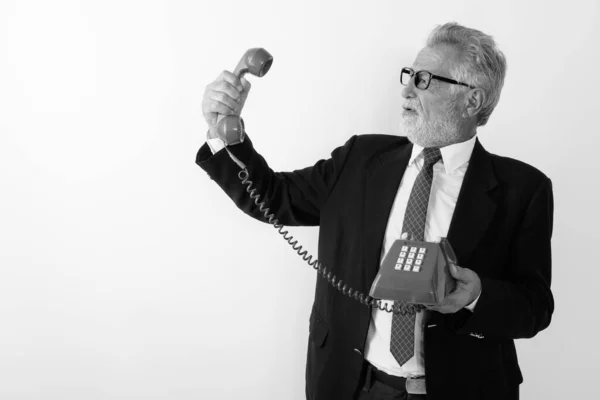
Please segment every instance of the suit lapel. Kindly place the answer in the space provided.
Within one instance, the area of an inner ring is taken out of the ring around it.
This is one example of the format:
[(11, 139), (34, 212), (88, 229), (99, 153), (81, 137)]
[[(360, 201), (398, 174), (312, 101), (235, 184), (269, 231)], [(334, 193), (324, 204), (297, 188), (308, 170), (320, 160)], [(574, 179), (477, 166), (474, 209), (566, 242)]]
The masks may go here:
[(413, 147), (412, 143), (400, 143), (400, 145), (374, 157), (365, 169), (365, 235), (366, 285), (370, 285), (378, 271), (383, 240), (389, 217), (400, 183), (409, 161)]
[(497, 180), (491, 162), (491, 157), (476, 138), (476, 141), (457, 201), (449, 229), (447, 237), (457, 257), (459, 265), (464, 267), (482, 237), (485, 233), (492, 219), (496, 209), (496, 205), (490, 196), (490, 191), (497, 186)]

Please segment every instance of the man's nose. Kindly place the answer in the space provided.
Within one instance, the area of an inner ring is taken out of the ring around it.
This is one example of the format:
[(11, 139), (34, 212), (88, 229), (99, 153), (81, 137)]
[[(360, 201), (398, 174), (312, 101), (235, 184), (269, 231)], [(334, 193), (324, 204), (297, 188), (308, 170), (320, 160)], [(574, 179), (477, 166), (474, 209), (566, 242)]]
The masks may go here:
[(403, 98), (407, 99), (416, 97), (416, 88), (414, 84), (414, 78), (411, 78), (407, 84), (407, 85), (403, 86), (402, 92), (401, 94)]

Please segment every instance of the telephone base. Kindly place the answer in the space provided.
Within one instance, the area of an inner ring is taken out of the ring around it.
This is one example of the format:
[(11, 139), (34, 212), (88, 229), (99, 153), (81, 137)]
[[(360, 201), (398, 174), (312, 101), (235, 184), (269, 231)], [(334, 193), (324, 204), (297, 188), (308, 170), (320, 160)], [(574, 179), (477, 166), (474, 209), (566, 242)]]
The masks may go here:
[(437, 305), (455, 288), (455, 281), (449, 273), (448, 262), (456, 263), (454, 254), (447, 240), (443, 238), (441, 242), (437, 243), (403, 240), (396, 240), (385, 257), (378, 274), (373, 282), (370, 292), (370, 296), (375, 299), (399, 301), (425, 305)]

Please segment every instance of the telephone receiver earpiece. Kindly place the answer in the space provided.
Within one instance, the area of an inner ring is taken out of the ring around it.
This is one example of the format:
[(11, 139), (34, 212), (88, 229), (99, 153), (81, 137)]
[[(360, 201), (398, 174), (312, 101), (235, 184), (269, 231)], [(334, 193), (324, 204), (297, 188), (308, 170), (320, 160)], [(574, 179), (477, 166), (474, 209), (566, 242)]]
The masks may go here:
[[(248, 50), (240, 60), (235, 68), (233, 72), (239, 79), (247, 73), (260, 77), (264, 76), (269, 70), (273, 62), (273, 58), (269, 52), (262, 48), (253, 48)], [(240, 116), (224, 116), (220, 115), (218, 118), (217, 133), (220, 138), (228, 145), (240, 143), (243, 130)]]
[(253, 48), (248, 50), (240, 60), (233, 73), (240, 79), (246, 72), (256, 76), (261, 77), (265, 75), (269, 70), (273, 61), (273, 57), (264, 48)]

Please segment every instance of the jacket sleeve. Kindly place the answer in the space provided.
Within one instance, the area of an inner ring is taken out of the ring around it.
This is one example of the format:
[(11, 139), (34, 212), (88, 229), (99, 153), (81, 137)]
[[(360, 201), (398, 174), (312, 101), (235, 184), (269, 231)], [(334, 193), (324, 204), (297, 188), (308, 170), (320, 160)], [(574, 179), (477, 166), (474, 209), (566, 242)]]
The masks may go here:
[(457, 333), (461, 333), (515, 339), (532, 337), (549, 325), (554, 308), (554, 302), (550, 287), (551, 283), (551, 239), (553, 227), (553, 197), (551, 180), (545, 178), (535, 192), (529, 204), (511, 247), (510, 281), (491, 279), (481, 276), (482, 292), (473, 313), (464, 309), (451, 318)]
[(247, 179), (252, 182), (251, 188), (244, 184), (237, 175), (241, 170), (237, 163), (233, 161), (224, 148), (213, 155), (206, 142), (197, 153), (196, 162), (224, 191), (241, 211), (264, 223), (269, 221), (246, 190), (255, 190), (253, 197), (260, 195), (260, 202), (265, 201), (263, 209), (268, 208), (280, 224), (291, 226), (314, 226), (319, 225), (321, 209), (342, 171), (355, 141), (356, 135), (350, 138), (344, 146), (336, 148), (328, 159), (318, 161), (312, 166), (290, 172), (274, 172), (263, 158), (254, 148), (250, 138), (247, 134), (244, 142), (228, 147), (232, 154), (245, 165), (249, 175)]

